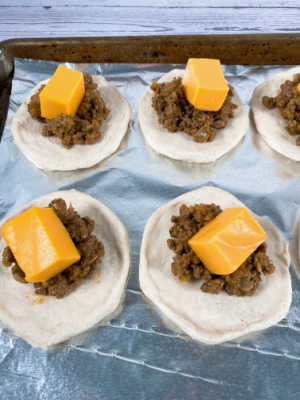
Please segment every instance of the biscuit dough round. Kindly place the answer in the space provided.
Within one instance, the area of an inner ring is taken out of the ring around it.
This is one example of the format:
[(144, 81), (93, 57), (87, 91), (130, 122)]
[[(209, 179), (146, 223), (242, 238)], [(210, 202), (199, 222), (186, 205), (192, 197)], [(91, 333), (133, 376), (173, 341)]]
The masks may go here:
[(151, 216), (146, 225), (141, 246), (139, 274), (140, 274), (140, 285), (144, 294), (158, 309), (178, 330), (185, 333), (194, 339), (207, 344), (217, 344), (272, 326), (286, 316), (290, 307), (292, 291), (289, 269), (290, 260), (288, 245), (282, 238), (273, 224), (267, 219), (255, 216), (267, 234), (267, 253), (276, 267), (275, 273), (263, 277), (259, 287), (254, 296), (246, 297), (229, 296), (225, 291), (217, 295), (203, 292), (199, 289), (204, 281), (186, 282), (182, 283), (171, 273), (171, 265), (174, 254), (168, 247), (166, 242), (169, 237), (169, 230), (172, 224), (170, 220), (172, 215), (178, 215), (179, 209), (182, 204), (191, 205), (198, 203), (214, 203), (220, 206), (223, 210), (230, 207), (246, 207), (236, 197), (225, 191), (215, 187), (203, 187), (178, 197), (161, 207)]
[(32, 118), (28, 111), (27, 106), (31, 98), (39, 89), (41, 85), (46, 84), (48, 80), (41, 81), (29, 94), (17, 111), (13, 119), (12, 126), (12, 130), (14, 141), (24, 155), (34, 164), (40, 169), (52, 171), (67, 171), (86, 168), (93, 166), (113, 154), (118, 148), (127, 131), (131, 113), (131, 108), (127, 101), (114, 86), (108, 83), (104, 77), (98, 76), (93, 76), (93, 80), (98, 86), (99, 92), (110, 112), (106, 120), (102, 122), (101, 128), (100, 128), (102, 135), (94, 144), (86, 145), (75, 144), (72, 148), (68, 149), (63, 146), (60, 139), (56, 137), (46, 137), (42, 136), (42, 123)]
[[(55, 198), (63, 198), (67, 204), (71, 203), (81, 216), (88, 216), (95, 220), (95, 229), (93, 233), (103, 243), (105, 250), (105, 255), (92, 276), (84, 281), (66, 297), (60, 299), (50, 296), (35, 295), (33, 285), (19, 283), (13, 277), (10, 268), (4, 267), (0, 262), (0, 320), (33, 346), (44, 348), (64, 341), (88, 330), (100, 323), (114, 317), (121, 308), (127, 283), (130, 266), (130, 248), (127, 230), (122, 223), (113, 212), (100, 202), (90, 196), (74, 190), (55, 192), (34, 200), (17, 212), (9, 216), (10, 218), (33, 206), (48, 206), (49, 202)], [(0, 247), (0, 261), (6, 244), (1, 236)]]
[[(225, 154), (238, 145), (247, 132), (249, 124), (248, 113), (244, 108), (240, 99), (235, 91), (232, 100), (238, 107), (234, 111), (234, 118), (228, 120), (226, 128), (217, 131), (215, 139), (211, 142), (203, 143), (196, 143), (191, 136), (183, 132), (179, 132), (171, 133), (159, 123), (157, 113), (152, 106), (153, 91), (149, 87), (139, 102), (138, 116), (141, 130), (148, 145), (157, 152), (173, 159), (199, 163), (206, 163), (213, 162)], [(168, 82), (177, 77), (183, 77), (184, 70), (174, 69), (159, 79), (158, 83)]]
[(296, 145), (296, 138), (299, 136), (293, 136), (289, 135), (285, 128), (287, 125), (287, 121), (282, 117), (278, 108), (270, 109), (267, 108), (263, 105), (262, 100), (263, 96), (273, 97), (278, 95), (280, 91), (280, 85), (284, 83), (287, 79), (292, 81), (294, 74), (300, 73), (300, 67), (296, 67), (286, 71), (278, 73), (256, 87), (251, 100), (251, 107), (256, 127), (258, 132), (272, 149), (295, 161), (300, 161), (300, 147)]

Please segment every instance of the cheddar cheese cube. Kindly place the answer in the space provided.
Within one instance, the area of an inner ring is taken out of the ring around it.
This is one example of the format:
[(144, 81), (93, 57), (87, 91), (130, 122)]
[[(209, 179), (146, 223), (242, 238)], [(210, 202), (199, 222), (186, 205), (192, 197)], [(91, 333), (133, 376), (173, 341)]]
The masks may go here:
[(225, 100), (229, 90), (229, 87), (224, 77), (220, 62), (218, 59), (207, 59), (197, 58), (195, 59), (189, 59), (185, 69), (184, 76), (182, 81), (187, 99), (195, 108), (205, 111), (218, 111), (222, 106)]
[(41, 111), (41, 116), (47, 119), (52, 119), (62, 114), (74, 116), (82, 100), (85, 93), (84, 80), (83, 73), (78, 71), (73, 70), (61, 65), (59, 65), (56, 71), (47, 84), (42, 90), (39, 95)]
[(5, 241), (11, 250), (19, 266), (25, 274), (25, 279), (29, 282), (44, 282), (62, 271), (79, 260), (80, 255), (68, 232), (52, 208), (44, 208), (34, 207), (7, 221), (2, 227), (1, 233)]
[(266, 239), (266, 234), (263, 229), (246, 208), (237, 207), (239, 208), (229, 208), (225, 210), (205, 226), (195, 235), (189, 241), (189, 245), (198, 256), (203, 263), (211, 273), (221, 275), (229, 274), (238, 269), (241, 265)]

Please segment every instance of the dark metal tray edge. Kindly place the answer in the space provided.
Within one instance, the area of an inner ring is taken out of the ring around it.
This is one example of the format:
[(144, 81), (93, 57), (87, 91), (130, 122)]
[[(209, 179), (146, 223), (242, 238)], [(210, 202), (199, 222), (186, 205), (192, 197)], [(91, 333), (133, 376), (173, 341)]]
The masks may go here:
[(202, 35), (152, 36), (110, 37), (102, 37), (38, 38), (12, 39), (0, 42), (0, 47), (12, 57), (36, 59), (64, 62), (103, 62), (108, 63), (112, 62), (141, 63), (186, 63), (187, 59), (193, 57), (219, 58), (223, 64), (263, 65), (300, 64), (300, 33), (294, 34), (268, 34)]

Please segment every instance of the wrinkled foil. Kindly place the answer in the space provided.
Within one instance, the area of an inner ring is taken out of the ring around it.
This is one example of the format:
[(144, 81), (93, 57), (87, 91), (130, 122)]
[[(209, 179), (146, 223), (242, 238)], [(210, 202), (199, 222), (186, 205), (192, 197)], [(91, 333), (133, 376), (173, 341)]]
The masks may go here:
[[(116, 64), (76, 65), (78, 69), (95, 74), (103, 74), (127, 98), (133, 109), (129, 131), (118, 153), (108, 161), (87, 170), (71, 172), (44, 172), (34, 167), (14, 145), (10, 128), (13, 115), (28, 92), (40, 81), (49, 77), (58, 64), (50, 62), (16, 60), (16, 66), (8, 118), (0, 150), (0, 219), (34, 198), (56, 190), (75, 188), (93, 196), (112, 209), (126, 225), (131, 239), (132, 271), (127, 289), (123, 312), (109, 323), (48, 351), (33, 348), (5, 327), (1, 328), (0, 345), (0, 399), (48, 400), (161, 399), (167, 400), (180, 399), (230, 400), (235, 399), (300, 399), (300, 393), (300, 284), (292, 267), (293, 300), (289, 315), (278, 324), (262, 332), (217, 346), (201, 345), (167, 328), (158, 315), (143, 299), (138, 282), (138, 264), (140, 247), (144, 226), (149, 217), (159, 206), (188, 191), (204, 185), (216, 185), (233, 193), (257, 214), (266, 216), (275, 224), (287, 241), (291, 242), (300, 200), (300, 165), (272, 151), (257, 134), (252, 122), (246, 137), (232, 152), (213, 164), (196, 165), (175, 161), (158, 155), (146, 147), (137, 120), (138, 101), (151, 82), (176, 66), (169, 65), (120, 65)], [(227, 80), (234, 86), (247, 108), (255, 86), (273, 74), (288, 67), (228, 66), (224, 68)]]

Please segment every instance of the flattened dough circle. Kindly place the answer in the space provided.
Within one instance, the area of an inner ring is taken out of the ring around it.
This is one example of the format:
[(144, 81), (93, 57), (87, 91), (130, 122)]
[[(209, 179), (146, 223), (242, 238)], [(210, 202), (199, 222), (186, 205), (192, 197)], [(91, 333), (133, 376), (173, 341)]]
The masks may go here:
[(279, 94), (281, 84), (288, 80), (292, 80), (294, 74), (300, 73), (300, 67), (296, 67), (274, 75), (270, 78), (256, 87), (251, 100), (251, 107), (256, 127), (258, 132), (272, 149), (295, 161), (300, 161), (300, 147), (296, 145), (296, 137), (289, 135), (285, 128), (287, 124), (287, 120), (282, 117), (278, 108), (270, 109), (266, 108), (262, 103), (263, 96), (273, 97)]
[(27, 106), (31, 98), (47, 80), (40, 82), (29, 94), (17, 111), (13, 119), (12, 126), (13, 137), (16, 144), (24, 155), (34, 164), (40, 169), (52, 171), (66, 171), (87, 168), (96, 164), (113, 154), (118, 148), (127, 131), (131, 113), (131, 108), (127, 101), (114, 86), (110, 84), (101, 76), (93, 76), (93, 81), (98, 85), (98, 89), (106, 105), (110, 110), (108, 117), (102, 124), (100, 129), (102, 133), (101, 138), (91, 145), (74, 145), (70, 150), (63, 147), (58, 137), (45, 137), (41, 135), (42, 128), (42, 124), (31, 117), (27, 109)]
[(275, 273), (263, 278), (256, 294), (250, 297), (242, 297), (230, 296), (223, 292), (217, 295), (201, 292), (200, 287), (203, 281), (181, 283), (171, 272), (171, 264), (174, 253), (169, 249), (166, 243), (171, 225), (171, 216), (177, 214), (181, 204), (192, 205), (198, 203), (216, 203), (222, 208), (246, 206), (229, 193), (216, 187), (203, 187), (178, 197), (161, 207), (151, 216), (146, 225), (141, 246), (139, 274), (141, 288), (144, 294), (173, 325), (194, 339), (207, 344), (218, 344), (242, 336), (251, 332), (264, 329), (277, 323), (287, 314), (291, 303), (292, 290), (289, 270), (290, 258), (287, 244), (282, 238), (273, 224), (265, 218), (256, 217), (267, 233), (268, 254), (276, 267)]
[[(100, 202), (90, 196), (74, 190), (54, 192), (34, 200), (26, 206), (9, 217), (10, 218), (33, 206), (47, 206), (49, 202), (55, 198), (63, 198), (67, 204), (71, 203), (80, 215), (90, 217), (95, 220), (95, 227), (94, 234), (105, 246), (105, 255), (94, 276), (81, 283), (77, 288), (63, 299), (57, 299), (53, 297), (41, 297), (45, 301), (39, 304), (39, 296), (35, 295), (32, 285), (19, 283), (12, 276), (10, 268), (4, 267), (0, 262), (0, 320), (33, 346), (44, 348), (59, 343), (88, 330), (103, 320), (107, 320), (116, 314), (121, 308), (128, 277), (130, 265), (130, 248), (128, 234), (125, 227), (113, 212)], [(0, 249), (1, 256), (5, 246), (5, 242), (1, 236)]]
[[(153, 92), (149, 87), (139, 102), (138, 116), (141, 130), (148, 145), (157, 152), (173, 159), (199, 163), (207, 163), (215, 161), (235, 147), (245, 135), (248, 129), (249, 123), (248, 113), (244, 108), (240, 99), (236, 93), (234, 94), (233, 101), (238, 107), (234, 112), (235, 117), (229, 120), (226, 128), (217, 131), (216, 137), (213, 142), (205, 143), (196, 143), (193, 138), (183, 132), (171, 133), (159, 123), (156, 111), (152, 108), (152, 102)], [(168, 82), (177, 77), (182, 77), (184, 70), (174, 69), (159, 79), (158, 82)]]

